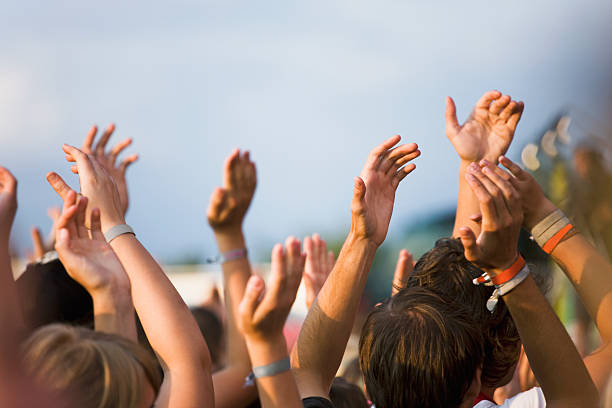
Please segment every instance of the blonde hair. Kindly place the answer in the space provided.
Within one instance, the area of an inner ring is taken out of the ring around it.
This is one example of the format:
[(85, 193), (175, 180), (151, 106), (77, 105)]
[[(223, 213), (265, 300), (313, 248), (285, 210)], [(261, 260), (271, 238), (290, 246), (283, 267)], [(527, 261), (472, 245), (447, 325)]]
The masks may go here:
[(142, 391), (147, 380), (157, 394), (161, 381), (161, 374), (152, 356), (139, 345), (121, 337), (84, 328), (55, 324), (41, 327), (27, 339), (23, 347), (23, 359), (26, 370), (42, 385), (73, 401), (79, 406), (97, 408), (136, 408), (143, 397)]

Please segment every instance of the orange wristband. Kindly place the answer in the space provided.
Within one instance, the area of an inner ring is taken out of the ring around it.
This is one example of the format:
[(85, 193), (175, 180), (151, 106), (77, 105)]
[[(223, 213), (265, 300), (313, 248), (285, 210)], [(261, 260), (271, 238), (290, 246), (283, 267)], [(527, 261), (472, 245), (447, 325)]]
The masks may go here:
[(524, 258), (519, 254), (516, 260), (509, 268), (505, 270), (497, 276), (491, 278), (491, 281), (497, 286), (498, 286), (509, 281), (517, 275), (521, 271), (525, 264)]
[(572, 224), (568, 224), (554, 235), (542, 246), (542, 250), (548, 254), (550, 254), (554, 249), (574, 226)]

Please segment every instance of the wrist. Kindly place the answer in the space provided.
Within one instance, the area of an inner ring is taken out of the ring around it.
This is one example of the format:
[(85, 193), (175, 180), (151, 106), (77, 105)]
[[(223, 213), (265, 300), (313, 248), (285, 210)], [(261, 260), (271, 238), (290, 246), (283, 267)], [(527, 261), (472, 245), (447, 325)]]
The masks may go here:
[(220, 252), (225, 252), (240, 248), (246, 248), (246, 244), (244, 236), (241, 227), (236, 228), (238, 229), (225, 230), (221, 230), (213, 229), (214, 233), (217, 244)]
[(102, 232), (105, 233), (111, 229), (112, 228), (118, 225), (126, 224), (125, 218), (122, 216), (112, 216), (108, 217), (102, 216), (101, 219), (101, 224)]
[(534, 226), (535, 226), (547, 216), (556, 210), (557, 208), (552, 202), (545, 198), (544, 199), (540, 206), (539, 204), (536, 210), (532, 211), (526, 211), (524, 215), (523, 225), (530, 233)]
[(515, 254), (506, 261), (502, 261), (495, 265), (488, 268), (483, 268), (489, 275), (489, 276), (493, 277), (497, 276), (501, 274), (505, 271), (512, 267), (517, 260), (519, 256), (518, 250)]
[(130, 289), (120, 285), (113, 284), (109, 284), (95, 290), (90, 291), (94, 306), (94, 310), (95, 314), (120, 314), (128, 312), (132, 310), (133, 306)]
[(372, 239), (367, 237), (362, 236), (352, 231), (350, 231), (345, 242), (345, 246), (348, 245), (348, 246), (360, 248), (366, 252), (370, 252), (375, 253), (380, 245)]
[(280, 333), (272, 336), (259, 337), (248, 334), (245, 335), (245, 340), (251, 360), (252, 366), (263, 366), (283, 359), (288, 356), (286, 341), (281, 331)]

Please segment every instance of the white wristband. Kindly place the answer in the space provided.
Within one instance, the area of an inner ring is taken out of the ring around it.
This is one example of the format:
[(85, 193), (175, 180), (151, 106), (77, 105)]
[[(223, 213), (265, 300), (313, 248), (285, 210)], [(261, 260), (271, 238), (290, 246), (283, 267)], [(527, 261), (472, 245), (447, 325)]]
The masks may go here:
[(135, 233), (133, 230), (129, 225), (125, 224), (121, 224), (113, 227), (104, 233), (105, 238), (107, 242), (108, 243), (109, 243), (114, 239), (119, 236), (125, 234), (133, 234), (135, 237)]

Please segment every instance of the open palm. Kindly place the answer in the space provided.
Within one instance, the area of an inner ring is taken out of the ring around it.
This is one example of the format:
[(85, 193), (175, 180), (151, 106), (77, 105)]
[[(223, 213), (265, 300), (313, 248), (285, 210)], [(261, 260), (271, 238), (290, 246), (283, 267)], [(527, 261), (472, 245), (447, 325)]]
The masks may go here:
[(522, 102), (511, 101), (510, 96), (504, 95), (497, 91), (489, 91), (482, 96), (463, 125), (459, 125), (456, 116), (456, 107), (451, 97), (447, 98), (446, 119), (446, 132), (449, 139), (462, 160), (471, 162), (486, 159), (496, 163), (499, 156), (505, 154), (514, 136), (515, 131), (522, 114), (524, 106)]

